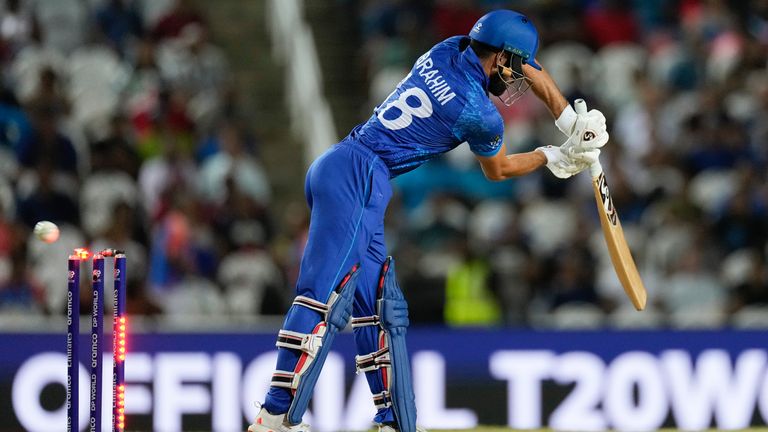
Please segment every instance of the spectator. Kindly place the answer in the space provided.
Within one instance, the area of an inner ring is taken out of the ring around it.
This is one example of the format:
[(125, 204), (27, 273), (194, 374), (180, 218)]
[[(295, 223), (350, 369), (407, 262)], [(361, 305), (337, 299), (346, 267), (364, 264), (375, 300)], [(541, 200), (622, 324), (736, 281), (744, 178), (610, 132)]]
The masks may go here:
[[(165, 129), (160, 137), (164, 140), (161, 144), (163, 153), (149, 159), (142, 164), (139, 174), (139, 183), (144, 201), (144, 208), (153, 220), (160, 218), (169, 207), (173, 192), (181, 189), (192, 188), (195, 183), (196, 168), (190, 156), (185, 150), (186, 145), (178, 136)], [(160, 126), (165, 127), (161, 122)]]
[(548, 305), (552, 311), (562, 305), (570, 303), (587, 303), (599, 305), (600, 301), (595, 290), (594, 279), (594, 270), (596, 263), (588, 249), (580, 242), (573, 242), (544, 264), (544, 268), (552, 270), (545, 290), (548, 300)]
[(136, 111), (132, 113), (132, 122), (136, 132), (137, 142), (137, 150), (142, 159), (146, 160), (157, 156), (165, 152), (164, 148), (170, 142), (176, 153), (185, 158), (193, 153), (193, 133), (196, 125), (189, 117), (187, 111), (187, 95), (181, 91), (163, 87), (157, 95), (148, 95), (147, 103), (141, 104)]
[(218, 145), (221, 150), (203, 162), (200, 170), (199, 185), (203, 198), (218, 205), (226, 199), (226, 180), (231, 177), (239, 191), (244, 193), (257, 204), (262, 207), (268, 206), (270, 199), (269, 185), (264, 170), (258, 160), (247, 151), (241, 131), (232, 123), (224, 123), (218, 132)]
[(58, 173), (78, 177), (78, 157), (72, 141), (60, 131), (57, 122), (57, 117), (49, 111), (35, 112), (33, 119), (34, 131), (34, 138), (25, 146), (17, 148), (17, 155), (19, 163), (26, 168), (34, 169), (44, 164)]
[(49, 114), (58, 119), (68, 114), (70, 111), (71, 104), (64, 92), (64, 89), (59, 76), (55, 70), (50, 66), (46, 66), (41, 69), (39, 73), (39, 81), (35, 93), (30, 96), (24, 103), (27, 111), (33, 113), (44, 113)]
[(232, 241), (235, 237), (233, 231), (241, 224), (247, 222), (258, 222), (267, 242), (273, 238), (272, 222), (269, 217), (266, 207), (262, 206), (247, 193), (240, 188), (232, 176), (228, 175), (223, 179), (224, 183), (223, 200), (213, 207), (213, 224), (217, 232), (227, 235), (222, 241), (225, 251), (231, 251), (237, 248), (237, 243)]
[(230, 231), (229, 241), (237, 248), (223, 258), (216, 278), (223, 287), (229, 310), (233, 313), (246, 315), (261, 314), (267, 312), (275, 314), (285, 311), (290, 302), (283, 287), (283, 278), (269, 251), (265, 249), (266, 239), (264, 230), (258, 222), (252, 221), (239, 221)]
[(129, 315), (138, 315), (146, 317), (156, 317), (160, 315), (164, 312), (161, 306), (150, 297), (147, 292), (144, 280), (137, 278), (131, 278), (127, 281), (126, 292), (126, 310)]
[(165, 39), (178, 37), (181, 33), (183, 28), (189, 24), (196, 24), (205, 25), (203, 17), (197, 9), (195, 9), (190, 0), (175, 0), (175, 2), (168, 12), (159, 18), (152, 32), (153, 38), (157, 41), (161, 41)]
[(729, 252), (746, 247), (759, 249), (768, 239), (768, 227), (765, 222), (768, 211), (765, 200), (760, 198), (748, 177), (746, 182), (741, 184), (730, 199), (726, 202), (722, 213), (715, 222), (714, 231), (718, 239), (722, 251)]
[(673, 323), (678, 319), (685, 321), (695, 314), (710, 313), (712, 319), (720, 319), (718, 315), (724, 311), (724, 301), (726, 297), (726, 292), (717, 279), (712, 273), (709, 265), (705, 261), (704, 253), (696, 248), (685, 252), (679, 259), (665, 283), (665, 287), (659, 294), (667, 311), (672, 314)]
[(0, 52), (0, 57), (4, 60), (16, 54), (30, 39), (34, 24), (31, 12), (28, 6), (23, 4), (21, 0), (6, 0), (3, 15), (0, 19), (0, 44), (3, 52)]
[(21, 247), (13, 251), (10, 257), (10, 273), (6, 279), (0, 282), (0, 311), (4, 314), (14, 313), (28, 315), (37, 315), (46, 313), (44, 291), (39, 283), (28, 269), (25, 248)]
[(54, 173), (52, 161), (44, 161), (37, 165), (36, 172), (37, 186), (29, 196), (22, 196), (18, 206), (18, 217), (25, 225), (31, 228), (39, 221), (48, 220), (57, 223), (67, 223), (78, 226), (80, 219), (77, 201), (68, 194), (60, 190), (54, 182)]
[(155, 43), (149, 38), (145, 37), (137, 42), (131, 55), (132, 67), (129, 79), (124, 89), (125, 109), (127, 116), (136, 122), (142, 119), (143, 123), (137, 123), (136, 127), (142, 126), (146, 128), (147, 117), (158, 109), (162, 92), (166, 85), (156, 62)]
[(587, 9), (584, 19), (584, 23), (589, 39), (595, 47), (603, 47), (613, 43), (630, 42), (636, 41), (638, 36), (638, 25), (629, 6), (626, 2), (619, 0), (599, 0), (596, 5)]
[(92, 241), (90, 249), (96, 251), (112, 248), (125, 251), (128, 268), (132, 269), (127, 277), (142, 280), (141, 275), (147, 274), (147, 252), (145, 246), (135, 238), (140, 237), (144, 235), (136, 225), (138, 218), (132, 206), (124, 201), (117, 201), (112, 205), (108, 228)]
[(183, 89), (187, 94), (196, 95), (203, 93), (216, 93), (221, 90), (229, 77), (228, 65), (223, 53), (220, 48), (210, 42), (207, 29), (198, 23), (190, 23), (183, 27), (178, 37), (161, 45), (159, 52), (159, 61), (164, 76), (168, 78), (174, 87)]
[(34, 137), (34, 133), (32, 125), (28, 116), (25, 112), (19, 105), (13, 92), (9, 89), (3, 88), (0, 93), (0, 172), (7, 177), (15, 177), (17, 174), (17, 159), (16, 154), (18, 149), (31, 147)]
[(501, 323), (502, 313), (499, 302), (489, 283), (491, 279), (491, 269), (487, 259), (473, 254), (466, 247), (460, 255), (460, 261), (449, 270), (446, 280), (445, 309), (445, 324), (456, 326), (487, 326)]
[(470, 0), (438, 0), (435, 5), (431, 19), (435, 27), (436, 38), (441, 40), (456, 35), (467, 34), (468, 31), (483, 14), (481, 10), (476, 3)]
[(70, 53), (85, 42), (90, 19), (93, 16), (89, 13), (87, 4), (78, 0), (58, 0), (52, 1), (34, 2), (34, 16), (41, 29), (42, 42), (44, 46), (66, 55)]
[(752, 264), (750, 273), (745, 281), (732, 289), (729, 308), (732, 313), (737, 311), (746, 306), (755, 305), (768, 306), (768, 266), (765, 259), (765, 254), (756, 251), (755, 255), (759, 258)]
[(141, 38), (144, 30), (141, 16), (136, 9), (134, 0), (107, 0), (109, 1), (96, 11), (96, 21), (100, 30), (106, 37), (110, 44), (121, 56), (125, 55), (128, 46), (134, 38)]
[(138, 174), (141, 163), (136, 149), (136, 145), (128, 119), (120, 115), (116, 115), (111, 118), (107, 135), (102, 139), (96, 141), (90, 146), (91, 164), (91, 172), (94, 173), (103, 171), (110, 172), (121, 172), (130, 175), (134, 180), (138, 178)]

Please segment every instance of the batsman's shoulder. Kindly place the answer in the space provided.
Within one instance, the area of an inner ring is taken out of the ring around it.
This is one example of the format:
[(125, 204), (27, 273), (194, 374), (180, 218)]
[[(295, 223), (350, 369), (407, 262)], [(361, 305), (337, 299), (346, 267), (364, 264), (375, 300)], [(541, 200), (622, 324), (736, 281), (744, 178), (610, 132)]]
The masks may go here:
[(454, 36), (446, 38), (442, 41), (437, 43), (432, 49), (433, 50), (443, 48), (454, 50), (458, 50), (461, 44), (461, 41), (467, 37), (465, 36)]
[(477, 105), (467, 104), (455, 124), (453, 130), (455, 136), (458, 140), (467, 142), (474, 153), (486, 157), (495, 155), (503, 143), (504, 125), (502, 117), (489, 100), (485, 98), (485, 104), (479, 102)]
[(452, 36), (441, 41), (434, 45), (423, 55), (427, 55), (438, 58), (447, 64), (450, 63), (454, 66), (458, 65), (457, 58), (465, 50), (469, 43), (469, 38), (466, 36)]

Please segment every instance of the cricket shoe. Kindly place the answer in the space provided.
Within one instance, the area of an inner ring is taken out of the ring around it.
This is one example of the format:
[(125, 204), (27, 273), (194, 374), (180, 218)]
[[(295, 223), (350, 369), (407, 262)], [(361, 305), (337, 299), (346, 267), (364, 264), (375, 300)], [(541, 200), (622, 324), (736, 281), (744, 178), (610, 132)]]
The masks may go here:
[[(382, 424), (377, 424), (378, 428), (378, 432), (398, 432), (398, 430), (395, 423), (384, 423)], [(417, 425), (416, 430), (418, 432), (427, 432), (427, 430), (418, 426)]]
[(262, 407), (253, 424), (248, 427), (248, 432), (310, 432), (310, 426), (303, 423), (296, 425), (292, 425), (287, 422), (286, 414), (271, 415), (266, 409)]

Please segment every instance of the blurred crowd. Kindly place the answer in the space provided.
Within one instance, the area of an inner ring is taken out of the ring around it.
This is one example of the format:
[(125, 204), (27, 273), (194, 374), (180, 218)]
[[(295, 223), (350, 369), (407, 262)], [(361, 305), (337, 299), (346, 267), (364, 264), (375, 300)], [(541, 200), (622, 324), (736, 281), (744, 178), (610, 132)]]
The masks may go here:
[[(504, 6), (528, 14), (540, 31), (539, 61), (553, 76), (570, 102), (580, 97), (607, 116), (611, 140), (600, 156), (618, 212), (649, 294), (648, 312), (634, 314), (609, 262), (587, 173), (562, 182), (543, 170), (533, 175), (502, 183), (486, 183), (470, 151), (461, 147), (442, 158), (398, 179), (397, 211), (390, 211), (389, 245), (400, 262), (399, 275), (413, 306), (412, 320), (462, 325), (673, 326), (768, 325), (768, 185), (767, 178), (768, 146), (768, 0), (550, 0), (546, 1), (444, 0), (417, 2), (392, 0), (364, 2), (357, 8), (364, 66), (369, 82), (369, 108), (379, 103), (408, 71), (416, 57), (443, 38), (467, 32), (486, 11)], [(546, 108), (530, 92), (510, 108), (497, 104), (505, 120), (507, 149), (518, 152), (564, 141)]]
[[(0, 2), (0, 61), (2, 65), (2, 98), (0, 102), (0, 315), (12, 321), (14, 317), (63, 316), (66, 298), (66, 257), (73, 248), (84, 246), (95, 252), (107, 247), (125, 250), (128, 258), (128, 313), (162, 317), (252, 315), (283, 312), (287, 298), (285, 273), (269, 246), (277, 241), (270, 211), (271, 189), (259, 157), (260, 142), (242, 119), (231, 77), (230, 64), (222, 49), (212, 42), (206, 16), (187, 0), (7, 0)], [(49, 245), (31, 238), (31, 228), (40, 220), (51, 220), (61, 227), (61, 240)], [(90, 306), (89, 277), (82, 277), (81, 310), (86, 314)]]
[[(506, 6), (528, 14), (541, 32), (539, 58), (571, 102), (580, 96), (607, 116), (612, 139), (600, 156), (619, 215), (649, 293), (648, 312), (633, 314), (607, 255), (587, 174), (563, 181), (544, 171), (504, 183), (488, 183), (466, 146), (397, 179), (388, 217), (388, 248), (398, 261), (398, 277), (410, 300), (412, 322), (458, 325), (615, 326), (673, 326), (768, 325), (768, 249), (768, 0), (428, 0), (337, 0), (337, 5), (357, 11), (364, 72), (370, 87), (365, 119), (409, 69), (416, 57), (447, 36), (466, 33), (487, 10)], [(124, 249), (128, 254), (129, 313), (168, 318), (257, 316), (284, 312), (291, 299), (307, 228), (306, 209), (302, 202), (275, 216), (270, 185), (259, 156), (262, 143), (243, 119), (227, 56), (212, 40), (205, 15), (186, 0), (4, 0), (0, 22), (1, 97), (0, 102), (0, 316), (61, 316), (65, 306), (65, 256), (75, 247)], [(506, 122), (506, 147), (517, 152), (564, 141), (547, 110), (531, 92), (511, 107), (498, 106)], [(62, 238), (51, 246), (31, 239), (31, 228), (39, 220), (52, 220), (62, 228)], [(82, 313), (87, 313), (91, 294), (83, 288)]]

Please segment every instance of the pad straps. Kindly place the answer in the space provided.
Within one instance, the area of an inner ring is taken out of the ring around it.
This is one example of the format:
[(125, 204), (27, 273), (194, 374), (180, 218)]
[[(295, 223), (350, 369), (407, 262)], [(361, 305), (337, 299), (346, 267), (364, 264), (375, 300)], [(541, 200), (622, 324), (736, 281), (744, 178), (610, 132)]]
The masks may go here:
[(360, 317), (356, 318), (352, 318), (351, 322), (353, 328), (368, 326), (379, 326), (380, 324), (379, 315), (373, 315), (372, 316)]
[(392, 404), (391, 397), (389, 391), (385, 390), (383, 392), (373, 395), (373, 399), (375, 406), (377, 410), (390, 407)]
[(355, 357), (356, 363), (356, 369), (357, 373), (371, 371), (380, 369), (382, 367), (389, 367), (391, 364), (389, 353), (389, 348), (385, 346), (379, 350), (365, 355), (358, 355)]
[(330, 299), (328, 304), (323, 303), (308, 297), (299, 295), (294, 299), (293, 304), (295, 305), (302, 306), (320, 313), (326, 315), (328, 311), (331, 304)]
[(303, 351), (312, 357), (315, 357), (322, 344), (322, 338), (325, 332), (319, 333), (306, 334), (282, 329), (278, 333), (278, 339), (276, 343), (276, 347), (281, 347)]
[(290, 371), (276, 370), (272, 377), (271, 386), (284, 388), (289, 389), (294, 389), (294, 383), (295, 373)]

